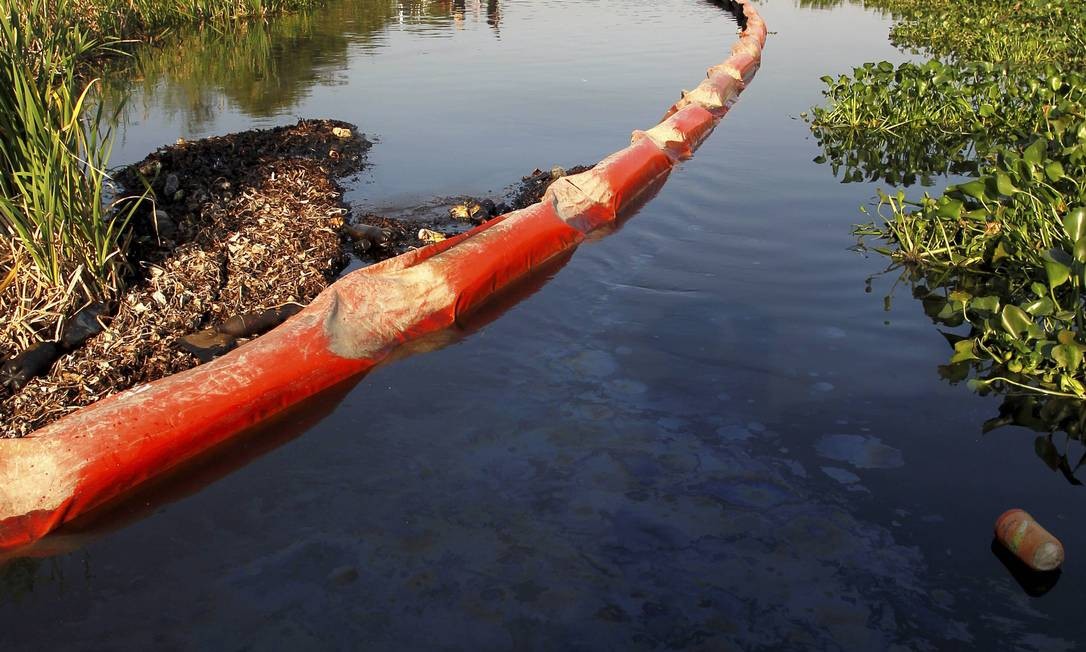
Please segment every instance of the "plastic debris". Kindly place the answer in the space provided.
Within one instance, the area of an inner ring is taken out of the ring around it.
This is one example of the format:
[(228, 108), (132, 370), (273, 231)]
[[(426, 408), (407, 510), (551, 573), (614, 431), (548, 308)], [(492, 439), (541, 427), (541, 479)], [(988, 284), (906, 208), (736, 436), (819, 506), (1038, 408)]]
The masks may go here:
[(235, 337), (250, 337), (267, 331), (281, 323), (291, 316), (300, 312), (302, 307), (298, 304), (287, 304), (282, 306), (267, 309), (263, 311), (238, 315), (225, 320), (214, 327), (218, 332)]
[(359, 249), (364, 250), (368, 249), (371, 245), (381, 246), (385, 246), (393, 239), (393, 235), (391, 231), (374, 226), (365, 224), (349, 224), (344, 226), (344, 230), (350, 238), (356, 242)]
[(469, 220), (476, 224), (480, 224), (500, 214), (499, 207), (491, 200), (485, 199), (479, 202), (473, 201), (469, 201), (453, 206), (449, 211), (450, 217), (460, 220)]
[(997, 540), (993, 539), (990, 545), (992, 553), (1027, 596), (1034, 597), (1043, 596), (1056, 586), (1060, 579), (1062, 571), (1058, 569), (1051, 571), (1037, 571), (1030, 568)]
[(101, 302), (95, 302), (81, 309), (65, 323), (60, 342), (64, 348), (70, 350), (79, 346), (89, 338), (101, 332), (104, 328), (100, 320), (108, 314), (108, 306)]
[(424, 242), (433, 243), (444, 241), (446, 237), (444, 234), (425, 228), (419, 230), (417, 235), (418, 239)]
[(32, 346), (16, 356), (0, 365), (0, 384), (14, 391), (20, 389), (31, 379), (46, 372), (60, 354), (60, 350), (55, 342), (42, 342)]
[(449, 209), (449, 215), (454, 219), (466, 220), (470, 218), (471, 212), (468, 204), (458, 204)]
[(1062, 543), (1037, 522), (1029, 513), (1019, 509), (1012, 509), (1003, 513), (997, 520), (995, 526), (995, 536), (1000, 543), (1032, 569), (1039, 571), (1050, 571), (1059, 567), (1064, 562), (1064, 549)]
[(236, 346), (236, 338), (230, 335), (222, 333), (212, 328), (188, 335), (179, 339), (176, 345), (181, 350), (191, 354), (204, 363), (208, 362), (215, 358), (228, 352)]

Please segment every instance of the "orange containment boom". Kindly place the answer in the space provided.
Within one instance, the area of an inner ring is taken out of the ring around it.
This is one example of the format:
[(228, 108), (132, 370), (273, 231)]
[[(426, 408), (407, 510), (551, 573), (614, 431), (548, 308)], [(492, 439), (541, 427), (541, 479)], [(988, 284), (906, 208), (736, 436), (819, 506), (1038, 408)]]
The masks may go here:
[(649, 130), (633, 132), (632, 145), (608, 157), (587, 172), (561, 178), (550, 187), (539, 204), (498, 217), (466, 233), (345, 275), (326, 289), (308, 307), (271, 332), (207, 364), (110, 396), (20, 439), (0, 439), (0, 550), (29, 544), (63, 524), (123, 496), (145, 482), (235, 436), (247, 428), (324, 389), (376, 366), (401, 344), (451, 326), (497, 292), (580, 243), (590, 231), (614, 222), (617, 215), (634, 206), (639, 195), (660, 185), (676, 163), (688, 157), (703, 142), (757, 70), (767, 33), (765, 25), (747, 0), (737, 0), (731, 6), (742, 9), (745, 28), (729, 59), (710, 69), (707, 78), (667, 111), (664, 121)]

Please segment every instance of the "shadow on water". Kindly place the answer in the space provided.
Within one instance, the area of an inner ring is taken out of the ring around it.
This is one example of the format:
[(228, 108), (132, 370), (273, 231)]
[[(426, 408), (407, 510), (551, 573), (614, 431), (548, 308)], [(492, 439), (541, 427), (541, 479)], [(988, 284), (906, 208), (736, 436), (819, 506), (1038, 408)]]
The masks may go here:
[[(983, 435), (1005, 426), (1017, 426), (1036, 433), (1033, 450), (1041, 462), (1073, 485), (1083, 485), (1078, 475), (1086, 463), (1086, 402), (1076, 398), (1018, 390), (1001, 379), (1019, 380), (1024, 385), (1029, 379), (1015, 371), (1015, 360), (1001, 363), (989, 358), (953, 355), (948, 363), (936, 366), (939, 377), (952, 385), (970, 384), (982, 395), (1003, 395), (997, 415), (986, 420), (979, 426)], [(966, 293), (970, 296), (998, 297), (1000, 305), (1016, 305), (1027, 300), (1028, 289), (1010, 285), (996, 276), (966, 273), (962, 270), (929, 270), (894, 264), (882, 274), (899, 274), (883, 301), (885, 310), (892, 310), (895, 289), (903, 286), (909, 288), (911, 297), (919, 302), (925, 314), (946, 340), (951, 354), (956, 353), (955, 344), (979, 336), (981, 328), (965, 320), (961, 297)], [(866, 287), (872, 287), (870, 277)]]
[(928, 139), (889, 135), (884, 132), (847, 129), (834, 129), (815, 126), (811, 130), (823, 152), (813, 160), (817, 163), (830, 165), (834, 176), (840, 178), (843, 183), (868, 182), (883, 182), (898, 186), (908, 187), (918, 184), (924, 187), (936, 185), (935, 177), (948, 177), (952, 175), (976, 175), (978, 168), (975, 154), (976, 146), (971, 138), (952, 136)]
[(1059, 581), (1062, 571), (1058, 569), (1051, 571), (1036, 571), (1028, 567), (995, 539), (993, 538), (990, 548), (993, 554), (1018, 584), (1026, 595), (1036, 599), (1043, 596), (1053, 589)]

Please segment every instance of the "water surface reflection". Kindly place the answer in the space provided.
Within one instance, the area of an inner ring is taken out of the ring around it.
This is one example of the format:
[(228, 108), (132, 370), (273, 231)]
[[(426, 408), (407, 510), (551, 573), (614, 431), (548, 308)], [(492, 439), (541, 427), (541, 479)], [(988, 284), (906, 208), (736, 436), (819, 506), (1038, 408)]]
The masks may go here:
[[(812, 160), (821, 150), (798, 115), (819, 100), (820, 76), (846, 71), (859, 60), (903, 59), (886, 41), (887, 20), (852, 4), (814, 11), (789, 0), (768, 0), (759, 6), (774, 31), (759, 77), (708, 142), (628, 224), (605, 239), (584, 245), (552, 281), (465, 340), (379, 369), (347, 394), (334, 412), (308, 431), (189, 496), (78, 550), (12, 569), (0, 620), (12, 647), (352, 649), (818, 649), (1074, 649), (1084, 576), (1071, 565), (1044, 596), (1033, 599), (990, 551), (991, 522), (1011, 504), (1026, 507), (1062, 538), (1069, 552), (1086, 546), (1081, 493), (1023, 451), (1023, 432), (1014, 426), (971, 437), (999, 403), (944, 384), (932, 373), (947, 344), (910, 295), (889, 315), (878, 300), (894, 279), (877, 276), (868, 295), (862, 282), (884, 264), (849, 251), (856, 205), (874, 195), (875, 183), (841, 184)], [(380, 134), (370, 174), (354, 190), (354, 202), (368, 204), (496, 189), (535, 167), (591, 161), (622, 146), (728, 50), (733, 26), (712, 3), (670, 0), (653, 3), (512, 0), (502, 3), (499, 39), (482, 3), (464, 3), (462, 30), (453, 15), (401, 31), (395, 18), (356, 49), (349, 14), (342, 14), (347, 70), (324, 69), (291, 106), (252, 117), (226, 99), (197, 133), (151, 109), (128, 124), (124, 149), (142, 157), (144, 144), (327, 114)]]

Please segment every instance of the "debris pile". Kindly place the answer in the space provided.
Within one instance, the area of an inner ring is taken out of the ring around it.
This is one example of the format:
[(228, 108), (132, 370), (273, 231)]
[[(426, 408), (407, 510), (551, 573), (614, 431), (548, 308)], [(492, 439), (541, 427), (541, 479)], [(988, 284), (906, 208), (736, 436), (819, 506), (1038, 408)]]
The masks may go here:
[(340, 235), (348, 211), (335, 178), (360, 170), (370, 143), (349, 124), (325, 120), (303, 120), (292, 126), (245, 132), (164, 147), (116, 176), (130, 194), (150, 193), (154, 200), (134, 219), (129, 258), (134, 268), (130, 285), (116, 306), (98, 307), (94, 313), (70, 319), (64, 331), (87, 340), (81, 346), (73, 341), (48, 343), (22, 360), (17, 356), (4, 364), (0, 418), (5, 436), (21, 436), (106, 395), (189, 368), (278, 323), (325, 288), (348, 261)]
[(525, 208), (540, 201), (548, 187), (559, 178), (589, 170), (592, 166), (577, 166), (567, 170), (556, 166), (549, 171), (535, 170), (514, 186), (503, 200), (484, 198), (461, 197), (440, 201), (425, 207), (415, 207), (398, 215), (383, 215), (367, 213), (358, 217), (356, 223), (345, 226), (346, 232), (354, 243), (354, 252), (365, 262), (377, 262), (449, 238), (511, 211)]
[[(69, 318), (58, 341), (40, 344), (0, 364), (0, 420), (4, 436), (22, 436), (104, 396), (205, 363), (286, 320), (319, 294), (349, 262), (351, 251), (366, 265), (457, 235), (508, 212), (538, 203), (551, 183), (568, 173), (559, 167), (526, 175), (503, 201), (462, 197), (408, 211), (396, 217), (367, 213), (351, 221), (337, 178), (362, 170), (370, 143), (350, 124), (328, 120), (302, 120), (292, 126), (244, 132), (165, 147), (118, 173), (117, 180), (131, 196), (149, 196), (133, 219), (128, 253), (133, 269), (128, 288), (116, 305), (94, 304)], [(590, 169), (580, 165), (569, 170), (569, 175)]]

